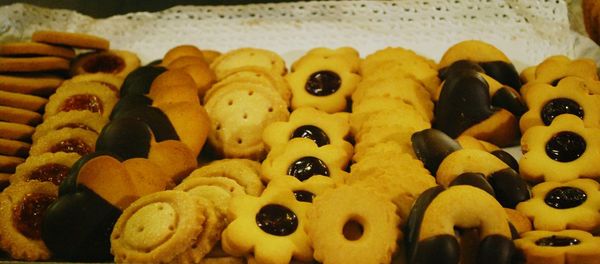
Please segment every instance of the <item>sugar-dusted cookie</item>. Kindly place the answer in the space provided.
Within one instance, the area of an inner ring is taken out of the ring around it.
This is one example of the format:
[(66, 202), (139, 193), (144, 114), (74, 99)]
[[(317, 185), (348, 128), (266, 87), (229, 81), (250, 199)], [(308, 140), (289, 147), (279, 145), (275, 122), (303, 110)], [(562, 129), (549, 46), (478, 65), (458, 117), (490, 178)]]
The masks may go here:
[(15, 184), (15, 183), (34, 180), (44, 182), (50, 182), (56, 185), (60, 185), (67, 176), (72, 166), (81, 156), (75, 153), (56, 152), (58, 153), (46, 153), (36, 156), (28, 157), (25, 162), (17, 166), (15, 173), (11, 178), (11, 184)]
[(24, 57), (14, 58), (4, 57), (0, 57), (0, 72), (32, 72), (55, 71), (64, 71), (69, 69), (69, 60), (59, 57)]
[(260, 163), (252, 160), (244, 159), (224, 159), (220, 160), (214, 161), (195, 170), (184, 180), (187, 181), (195, 178), (212, 177), (224, 177), (233, 180), (238, 184), (243, 187), (246, 194), (256, 196), (260, 196), (264, 188), (264, 186), (260, 179)]
[(269, 125), (263, 132), (263, 140), (269, 149), (276, 149), (284, 147), (290, 139), (299, 137), (308, 138), (312, 140), (319, 146), (330, 144), (340, 146), (350, 155), (353, 151), (352, 145), (346, 140), (350, 131), (348, 119), (348, 115), (343, 113), (330, 114), (310, 107), (302, 107), (292, 111), (288, 122), (276, 122)]
[(37, 31), (32, 34), (32, 40), (35, 42), (39, 42), (74, 47), (76, 48), (91, 49), (108, 50), (110, 46), (110, 42), (103, 38), (96, 36), (88, 34), (78, 33), (64, 32), (41, 30), (43, 31)]
[(306, 213), (311, 204), (297, 201), (293, 193), (289, 190), (269, 187), (260, 197), (245, 195), (233, 197), (230, 204), (228, 218), (231, 222), (222, 233), (222, 247), (225, 252), (234, 256), (241, 256), (253, 254), (258, 263), (288, 264), (292, 259), (307, 261), (312, 260), (313, 252), (309, 238), (305, 231), (307, 223)]
[[(343, 186), (335, 189), (331, 189), (316, 197), (311, 208), (308, 213), (308, 224), (306, 229), (315, 249), (314, 257), (318, 262), (335, 264), (350, 263), (390, 263), (392, 255), (397, 246), (396, 241), (402, 236), (398, 227), (400, 220), (396, 214), (394, 205), (383, 197), (359, 186)], [(364, 255), (365, 251), (370, 253)]]
[(600, 185), (596, 181), (589, 179), (578, 179), (564, 182), (548, 182), (540, 183), (532, 188), (533, 195), (532, 199), (522, 202), (516, 208), (531, 219), (536, 230), (560, 231), (566, 229), (577, 229), (591, 232), (600, 226)]
[(75, 111), (61, 112), (48, 118), (40, 125), (36, 126), (35, 131), (31, 137), (33, 142), (35, 142), (41, 137), (52, 131), (64, 128), (80, 128), (99, 134), (104, 126), (108, 123), (108, 119), (102, 116), (88, 110), (73, 110)]
[[(47, 75), (31, 76), (4, 75), (0, 75), (0, 90), (7, 92), (29, 95), (37, 95), (46, 96), (52, 94), (61, 84), (64, 79), (60, 77)], [(29, 106), (29, 101), (22, 96), (13, 99), (20, 99), (20, 102), (25, 101)], [(32, 100), (38, 108), (41, 100), (36, 98)], [(5, 99), (8, 100), (10, 96)]]
[(109, 73), (124, 78), (131, 72), (140, 66), (140, 60), (136, 54), (132, 52), (123, 50), (109, 50), (107, 51), (97, 51), (78, 55), (71, 65), (71, 74), (74, 75), (96, 73)]
[(548, 127), (544, 126), (537, 126), (529, 128), (523, 135), (521, 139), (521, 148), (524, 154), (519, 162), (521, 175), (527, 180), (536, 182), (543, 181), (567, 181), (579, 178), (597, 178), (600, 174), (598, 169), (597, 162), (600, 158), (600, 154), (597, 150), (600, 146), (600, 130), (597, 128), (591, 128), (585, 127), (584, 123), (579, 117), (569, 114), (564, 114), (556, 117)]
[(77, 153), (80, 155), (84, 155), (95, 151), (96, 141), (98, 137), (98, 134), (81, 128), (65, 128), (52, 131), (43, 136), (39, 137), (37, 141), (31, 146), (30, 152), (30, 156), (40, 155), (47, 152), (55, 153), (58, 152)]
[(535, 230), (522, 234), (522, 238), (515, 240), (515, 246), (523, 252), (526, 262), (531, 264), (554, 263), (563, 263), (567, 264), (584, 263), (597, 263), (600, 256), (600, 251), (597, 250), (600, 248), (600, 237), (596, 237), (587, 232), (579, 230), (565, 230), (556, 232), (552, 231)]
[(351, 158), (343, 148), (335, 145), (330, 145), (318, 146), (313, 140), (306, 138), (293, 138), (283, 147), (279, 149), (271, 151), (263, 162), (261, 168), (261, 178), (266, 182), (278, 177), (287, 177), (292, 176), (297, 178), (302, 181), (306, 180), (315, 175), (329, 176), (337, 183), (343, 183), (346, 173), (343, 171)]
[(58, 187), (48, 182), (31, 181), (12, 184), (0, 194), (0, 232), (0, 248), (10, 254), (13, 259), (32, 261), (49, 259), (51, 254), (41, 238), (43, 215), (49, 205), (55, 201), (58, 195)]
[(233, 50), (223, 54), (215, 59), (210, 66), (214, 71), (219, 81), (231, 71), (236, 71), (238, 68), (246, 66), (254, 66), (262, 68), (274, 74), (281, 75), (286, 73), (285, 61), (278, 54), (268, 50), (256, 48), (242, 48)]
[(75, 52), (72, 48), (59, 46), (55, 46), (41, 43), (29, 42), (13, 42), (11, 43), (5, 43), (0, 46), (0, 55), (3, 56), (13, 57), (32, 56), (56, 56), (65, 58), (70, 59), (75, 57)]

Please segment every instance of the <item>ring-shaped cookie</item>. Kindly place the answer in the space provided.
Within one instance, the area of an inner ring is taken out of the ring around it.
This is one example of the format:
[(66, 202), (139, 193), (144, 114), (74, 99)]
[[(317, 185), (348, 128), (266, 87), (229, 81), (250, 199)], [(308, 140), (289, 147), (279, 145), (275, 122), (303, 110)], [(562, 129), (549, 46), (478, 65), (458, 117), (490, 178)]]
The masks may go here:
[(269, 149), (276, 149), (281, 148), (292, 138), (299, 137), (303, 137), (311, 139), (316, 142), (319, 146), (330, 144), (340, 146), (350, 155), (354, 152), (351, 144), (345, 140), (348, 136), (350, 131), (348, 119), (348, 115), (343, 113), (330, 114), (310, 107), (301, 107), (291, 112), (288, 122), (275, 122), (266, 127), (263, 133), (263, 140)]
[(57, 89), (56, 93), (50, 96), (49, 100), (45, 107), (44, 120), (60, 112), (67, 112), (75, 110), (88, 110), (92, 112), (97, 113), (105, 118), (109, 117), (114, 106), (117, 102), (118, 98), (114, 91), (107, 87), (99, 83), (93, 82), (73, 82), (69, 83), (66, 83)]
[(25, 162), (17, 166), (15, 173), (10, 179), (11, 185), (19, 182), (35, 180), (44, 182), (48, 181), (58, 186), (67, 176), (71, 167), (81, 156), (76, 153), (70, 153), (59, 152), (55, 153), (46, 153), (36, 156), (32, 156), (26, 159)]
[[(313, 205), (308, 214), (308, 224), (306, 228), (308, 234), (312, 241), (314, 249), (314, 257), (318, 262), (335, 264), (350, 263), (362, 263), (366, 264), (389, 263), (393, 253), (397, 246), (396, 242), (400, 235), (399, 225), (400, 219), (395, 213), (395, 206), (388, 200), (362, 187), (345, 185), (325, 192), (314, 200)], [(364, 255), (365, 251), (370, 252)]]
[(177, 255), (184, 252), (200, 234), (205, 221), (205, 208), (191, 195), (182, 191), (164, 191), (147, 195), (137, 200), (124, 210), (114, 226), (111, 236), (112, 251), (116, 262), (136, 262), (140, 263), (163, 262), (169, 262)]
[(31, 146), (30, 152), (30, 156), (34, 156), (49, 152), (53, 153), (58, 152), (77, 153), (80, 155), (84, 155), (95, 151), (96, 143), (98, 136), (96, 133), (80, 128), (65, 128), (52, 131), (41, 137)]
[(543, 182), (533, 187), (532, 191), (533, 195), (531, 199), (521, 203), (517, 207), (516, 209), (531, 219), (536, 230), (560, 231), (566, 229), (577, 229), (591, 232), (600, 226), (600, 184), (594, 180), (588, 179), (578, 179), (562, 183), (558, 182)]
[(107, 51), (100, 51), (87, 53), (79, 55), (73, 62), (71, 65), (71, 74), (74, 75), (96, 73), (106, 73), (115, 75), (119, 77), (124, 78), (131, 72), (140, 66), (140, 60), (136, 54), (132, 52), (123, 50), (109, 50)]
[(344, 111), (347, 106), (347, 100), (353, 93), (357, 84), (360, 80), (360, 75), (351, 72), (346, 65), (345, 59), (337, 57), (331, 57), (326, 59), (318, 59), (309, 64), (308, 63), (285, 76), (290, 86), (292, 93), (291, 107), (294, 109), (304, 106), (309, 106), (330, 113)]
[(597, 165), (597, 161), (600, 160), (600, 154), (597, 150), (600, 146), (600, 129), (596, 128), (587, 128), (582, 120), (576, 116), (568, 114), (564, 114), (556, 117), (550, 126), (538, 126), (528, 129), (523, 135), (521, 139), (521, 147), (524, 154), (519, 162), (520, 168), (520, 174), (526, 179), (530, 181), (567, 181), (579, 178), (597, 178), (600, 174)]
[(596, 263), (600, 257), (600, 237), (596, 237), (587, 232), (579, 230), (563, 230), (558, 232), (538, 230), (535, 230), (521, 234), (521, 238), (515, 240), (516, 247), (523, 251), (527, 263), (535, 264), (552, 263), (576, 264), (583, 263)]
[(439, 68), (449, 67), (453, 63), (460, 60), (468, 60), (477, 62), (496, 61), (510, 62), (509, 58), (500, 50), (491, 44), (478, 40), (466, 40), (453, 45), (443, 54), (439, 64)]
[(222, 233), (222, 246), (224, 251), (234, 256), (243, 256), (253, 253), (258, 263), (288, 264), (292, 258), (303, 261), (312, 261), (313, 252), (308, 235), (304, 232), (307, 222), (306, 213), (311, 204), (297, 201), (291, 191), (277, 188), (267, 188), (263, 194), (259, 197), (244, 195), (233, 197), (230, 204), (228, 218), (231, 222)]
[(523, 133), (533, 126), (550, 125), (553, 119), (562, 114), (571, 114), (579, 116), (584, 122), (586, 127), (600, 127), (600, 96), (591, 94), (580, 86), (572, 86), (572, 82), (568, 79), (576, 77), (567, 77), (559, 82), (557, 86), (553, 88), (550, 84), (538, 83), (531, 85), (527, 91), (528, 96), (524, 97), (526, 103), (529, 109), (521, 118), (519, 122), (520, 128)]
[(58, 187), (49, 182), (30, 181), (12, 184), (0, 194), (0, 236), (0, 248), (10, 254), (13, 259), (33, 261), (49, 259), (51, 254), (41, 238), (41, 229), (42, 217), (48, 206), (55, 201), (58, 195)]
[(343, 183), (346, 174), (343, 170), (349, 162), (350, 157), (343, 148), (335, 145), (325, 145), (320, 147), (312, 140), (305, 138), (293, 138), (282, 148), (278, 150), (269, 152), (268, 156), (263, 162), (261, 168), (261, 177), (263, 181), (268, 182), (277, 177), (293, 176), (303, 181), (315, 175), (329, 176), (337, 183)]
[(48, 118), (42, 123), (36, 127), (35, 131), (32, 136), (32, 141), (35, 142), (41, 137), (52, 131), (68, 127), (71, 128), (82, 128), (99, 134), (104, 126), (108, 123), (107, 118), (87, 110), (80, 111), (76, 110), (74, 111), (64, 112), (60, 112)]

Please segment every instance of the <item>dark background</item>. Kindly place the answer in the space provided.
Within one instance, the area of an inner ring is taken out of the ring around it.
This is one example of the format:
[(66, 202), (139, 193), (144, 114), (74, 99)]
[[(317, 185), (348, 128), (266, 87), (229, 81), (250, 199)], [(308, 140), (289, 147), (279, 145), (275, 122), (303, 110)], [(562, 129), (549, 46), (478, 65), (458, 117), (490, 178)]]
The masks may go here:
[(292, 1), (272, 0), (268, 1), (264, 0), (253, 1), (243, 0), (224, 0), (220, 1), (198, 0), (113, 0), (22, 0), (18, 1), (12, 0), (0, 0), (0, 5), (7, 5), (15, 3), (26, 3), (44, 7), (75, 10), (83, 14), (97, 18), (105, 18), (113, 15), (124, 14), (132, 12), (145, 11), (152, 12), (166, 9), (178, 5), (232, 5), (254, 3), (265, 3), (294, 2)]

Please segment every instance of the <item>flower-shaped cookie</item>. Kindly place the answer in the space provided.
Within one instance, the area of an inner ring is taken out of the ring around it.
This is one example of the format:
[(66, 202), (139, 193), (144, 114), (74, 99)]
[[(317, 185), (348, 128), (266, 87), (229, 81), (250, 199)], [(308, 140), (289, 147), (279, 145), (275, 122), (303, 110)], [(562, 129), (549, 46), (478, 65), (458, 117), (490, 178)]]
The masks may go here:
[(598, 95), (590, 94), (586, 89), (579, 85), (573, 85), (572, 81), (566, 79), (558, 83), (556, 87), (543, 83), (537, 83), (528, 86), (524, 98), (529, 110), (524, 114), (520, 120), (520, 126), (522, 133), (531, 127), (539, 125), (550, 125), (553, 119), (562, 114), (572, 114), (577, 116), (582, 119), (587, 127), (600, 127), (600, 98)]
[(302, 181), (306, 180), (315, 175), (329, 176), (337, 183), (343, 183), (346, 174), (343, 170), (351, 158), (344, 149), (335, 145), (325, 145), (320, 147), (312, 140), (305, 138), (293, 138), (283, 147), (277, 150), (271, 151), (263, 162), (261, 168), (261, 176), (264, 182), (268, 182), (277, 177), (284, 177), (287, 175), (293, 176)]
[(576, 76), (587, 79), (594, 80), (598, 80), (598, 76), (595, 62), (590, 59), (580, 59), (572, 60), (563, 55), (559, 55), (553, 56), (547, 58), (535, 68), (530, 68), (522, 73), (522, 79), (526, 82), (539, 82), (549, 84), (554, 83), (567, 76)]
[(265, 263), (280, 264), (289, 263), (292, 258), (302, 261), (310, 261), (313, 253), (308, 236), (305, 232), (306, 214), (311, 204), (297, 201), (293, 193), (288, 190), (270, 187), (259, 197), (247, 195), (241, 195), (232, 198), (227, 217), (232, 221), (222, 233), (222, 246), (224, 251), (234, 256), (241, 256), (253, 254), (258, 263)]
[(309, 107), (300, 107), (292, 112), (288, 122), (274, 122), (263, 130), (263, 140), (270, 149), (275, 149), (283, 147), (290, 139), (300, 137), (312, 139), (319, 147), (330, 144), (340, 146), (351, 156), (353, 152), (353, 148), (351, 144), (344, 139), (349, 135), (350, 126), (349, 128), (348, 114), (342, 113), (331, 114)]
[(312, 58), (315, 57), (318, 59), (325, 59), (333, 57), (338, 57), (345, 60), (347, 64), (352, 72), (356, 72), (359, 70), (360, 60), (360, 56), (357, 50), (351, 47), (341, 47), (336, 49), (332, 49), (323, 47), (318, 47), (310, 50), (300, 59), (295, 62), (291, 65), (291, 70), (293, 73), (297, 69), (304, 66), (302, 65), (310, 62), (315, 59)]
[(521, 234), (521, 238), (515, 240), (515, 246), (524, 253), (527, 263), (563, 263), (567, 264), (586, 263), (597, 263), (600, 258), (600, 237), (595, 237), (591, 234), (587, 232), (579, 230), (565, 230), (556, 232), (550, 231), (535, 230)]
[(278, 188), (292, 191), (298, 201), (312, 203), (313, 199), (317, 196), (324, 192), (325, 190), (330, 189), (335, 187), (335, 182), (331, 178), (318, 175), (316, 175), (304, 181), (301, 181), (294, 177), (277, 177), (272, 180), (269, 184), (269, 188)]
[(347, 98), (350, 97), (361, 77), (352, 71), (352, 66), (348, 64), (346, 58), (339, 56), (327, 57), (315, 56), (309, 58), (285, 77), (289, 84), (293, 95), (291, 105), (293, 109), (303, 106), (310, 106), (330, 113), (339, 112), (345, 110), (347, 106)]
[(532, 189), (533, 195), (532, 199), (521, 203), (517, 206), (517, 210), (525, 214), (528, 218), (533, 219), (534, 229), (541, 230), (558, 231), (566, 229), (575, 229), (589, 231), (593, 230), (600, 225), (600, 184), (594, 180), (588, 179), (577, 179), (565, 183), (553, 182), (545, 182), (537, 185)]
[(596, 128), (588, 128), (584, 126), (584, 122), (576, 116), (568, 114), (557, 116), (550, 126), (538, 126), (528, 129), (523, 135), (521, 139), (521, 147), (524, 154), (520, 160), (520, 173), (526, 180), (533, 181), (567, 181), (579, 178), (594, 178), (600, 176), (600, 169), (597, 164), (600, 159), (600, 129)]

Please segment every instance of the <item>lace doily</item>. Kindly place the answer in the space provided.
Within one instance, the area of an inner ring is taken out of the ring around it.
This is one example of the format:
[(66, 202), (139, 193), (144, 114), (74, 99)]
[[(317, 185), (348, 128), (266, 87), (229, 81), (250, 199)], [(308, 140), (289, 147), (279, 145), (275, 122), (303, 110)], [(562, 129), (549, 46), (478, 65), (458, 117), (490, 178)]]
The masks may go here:
[(566, 2), (555, 0), (416, 0), (411, 1), (330, 1), (243, 5), (239, 6), (179, 6), (160, 12), (150, 13), (144, 12), (115, 16), (105, 19), (94, 19), (71, 11), (41, 8), (22, 4), (16, 4), (0, 7), (0, 42), (28, 39), (35, 30), (48, 29), (97, 34), (110, 39), (114, 48), (134, 51), (146, 62), (162, 57), (167, 50), (179, 44), (194, 44), (202, 48), (223, 51), (241, 47), (256, 47), (269, 49), (281, 54), (290, 62), (311, 48), (319, 46), (333, 47), (351, 46), (360, 51), (363, 56), (388, 46), (398, 46), (408, 48), (437, 61), (450, 45), (465, 39), (480, 39), (495, 45), (502, 50), (514, 61), (518, 68), (539, 63), (545, 57), (556, 54), (562, 54), (572, 57), (590, 57), (600, 62), (600, 53), (597, 46), (589, 39), (570, 29), (569, 12)]

